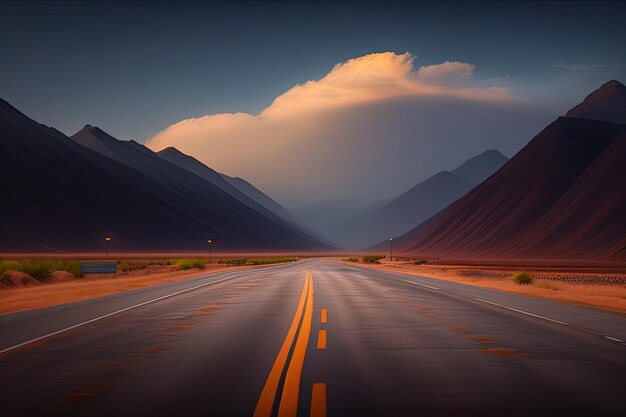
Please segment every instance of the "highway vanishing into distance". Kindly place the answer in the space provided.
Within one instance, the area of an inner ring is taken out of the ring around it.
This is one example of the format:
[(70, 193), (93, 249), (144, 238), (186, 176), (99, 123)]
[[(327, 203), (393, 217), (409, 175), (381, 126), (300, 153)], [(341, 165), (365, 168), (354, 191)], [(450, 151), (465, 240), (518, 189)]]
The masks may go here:
[(436, 279), (368, 269), (327, 260), (310, 260), (272, 267), (223, 272), (112, 295), (103, 298), (0, 316), (0, 416), (253, 416), (258, 417), (281, 416), (626, 416), (626, 317), (597, 310), (526, 297)]

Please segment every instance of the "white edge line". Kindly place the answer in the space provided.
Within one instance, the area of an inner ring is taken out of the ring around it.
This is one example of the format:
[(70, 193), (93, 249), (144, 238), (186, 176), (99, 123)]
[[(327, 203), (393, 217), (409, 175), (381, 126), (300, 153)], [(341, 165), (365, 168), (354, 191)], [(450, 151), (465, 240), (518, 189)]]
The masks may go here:
[(404, 282), (405, 282), (416, 285), (432, 289), (437, 290), (439, 290), (439, 288), (432, 286), (424, 284), (418, 283), (411, 281), (405, 280), (401, 280)]
[(608, 336), (603, 336), (607, 339), (617, 342), (622, 343), (626, 343), (626, 342), (617, 338), (612, 337)]
[(477, 301), (497, 306), (513, 311), (523, 314), (538, 318), (559, 324), (568, 326), (568, 324), (564, 322), (552, 319), (535, 314), (521, 310), (499, 304), (492, 302), (476, 298), (473, 299), (477, 300)]
[(46, 338), (68, 331), (105, 318), (155, 302), (175, 296), (184, 293), (206, 286), (224, 281), (233, 278), (231, 276), (218, 280), (202, 284), (183, 290), (179, 291), (160, 297), (121, 309), (71, 326), (62, 329), (21, 343), (2, 350), (0, 350), (0, 355)]

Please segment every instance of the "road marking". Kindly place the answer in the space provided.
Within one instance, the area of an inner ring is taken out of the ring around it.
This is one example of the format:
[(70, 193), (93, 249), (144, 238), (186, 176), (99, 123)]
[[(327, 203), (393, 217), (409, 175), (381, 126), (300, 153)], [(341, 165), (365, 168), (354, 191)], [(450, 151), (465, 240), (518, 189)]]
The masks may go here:
[(608, 336), (603, 336), (607, 339), (617, 342), (622, 343), (626, 343), (626, 342), (617, 338), (612, 337)]
[(321, 310), (321, 318), (320, 320), (322, 324), (323, 324), (327, 323), (327, 309), (323, 308)]
[(549, 318), (528, 312), (510, 307), (506, 306), (496, 303), (476, 298), (473, 298), (477, 301), (497, 306), (513, 311), (523, 314), (538, 318), (559, 324), (568, 326), (568, 324), (564, 322)]
[(311, 409), (310, 416), (313, 417), (326, 417), (327, 413), (326, 398), (326, 383), (314, 383), (312, 389)]
[(311, 277), (307, 271), (304, 285), (298, 306), (294, 318), (286, 336), (282, 346), (276, 358), (253, 414), (254, 417), (267, 417), (271, 416), (274, 402), (281, 375), (284, 368), (299, 325), (302, 317), (309, 290)]
[(327, 339), (327, 334), (326, 330), (319, 330), (318, 334), (318, 338), (317, 349), (326, 349)]
[(39, 337), (27, 341), (4, 349), (0, 351), (0, 355), (35, 342), (51, 337), (76, 328), (101, 320), (127, 311), (149, 304), (178, 295), (200, 288), (228, 280), (234, 278), (230, 275), (229, 277), (214, 281), (202, 284), (183, 290), (134, 305), (85, 321)]
[(278, 417), (296, 417), (297, 413), (301, 375), (307, 347), (311, 332), (313, 311), (313, 275), (308, 271), (309, 279), (309, 290), (303, 320), (296, 342), (292, 357), (287, 370), (280, 403), (278, 411)]
[(439, 288), (432, 286), (415, 282), (406, 280), (401, 280), (404, 282), (420, 286), (425, 287), (430, 289), (439, 290)]

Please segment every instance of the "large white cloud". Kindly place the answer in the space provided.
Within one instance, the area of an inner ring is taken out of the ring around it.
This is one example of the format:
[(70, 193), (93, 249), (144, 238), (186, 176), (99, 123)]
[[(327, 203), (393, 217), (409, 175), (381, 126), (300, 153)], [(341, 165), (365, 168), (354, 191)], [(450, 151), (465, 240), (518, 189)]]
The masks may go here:
[[(535, 129), (538, 125), (533, 124), (508, 132), (508, 138), (501, 137), (513, 123), (519, 125), (528, 115), (528, 104), (513, 96), (508, 88), (495, 86), (481, 87), (473, 82), (474, 66), (468, 63), (446, 62), (414, 69), (414, 57), (408, 53), (402, 54), (387, 52), (367, 55), (338, 64), (324, 78), (297, 85), (278, 97), (258, 115), (242, 113), (218, 114), (184, 120), (173, 125), (153, 137), (147, 145), (156, 151), (171, 146), (195, 157), (217, 170), (246, 178), (285, 202), (292, 205), (332, 197), (370, 192), (373, 197), (390, 194), (412, 185), (423, 177), (461, 161), (488, 146), (508, 151), (511, 143), (518, 147), (524, 130)], [(503, 138), (506, 146), (497, 146)]]

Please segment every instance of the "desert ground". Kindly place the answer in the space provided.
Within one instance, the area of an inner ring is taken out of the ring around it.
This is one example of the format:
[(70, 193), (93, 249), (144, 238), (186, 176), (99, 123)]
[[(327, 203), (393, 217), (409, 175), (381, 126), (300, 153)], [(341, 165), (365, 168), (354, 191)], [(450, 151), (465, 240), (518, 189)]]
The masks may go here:
[[(357, 257), (358, 262), (347, 262), (345, 257), (342, 261), (364, 267), (407, 274), (425, 276), (529, 296), (598, 308), (626, 315), (626, 264), (615, 262), (548, 260), (474, 260), (460, 259), (440, 260), (415, 266), (416, 259), (403, 259), (391, 262), (385, 259), (379, 259), (380, 264), (363, 263), (363, 257)], [(513, 277), (520, 272), (527, 272), (533, 276), (532, 284), (520, 285), (513, 282)]]

